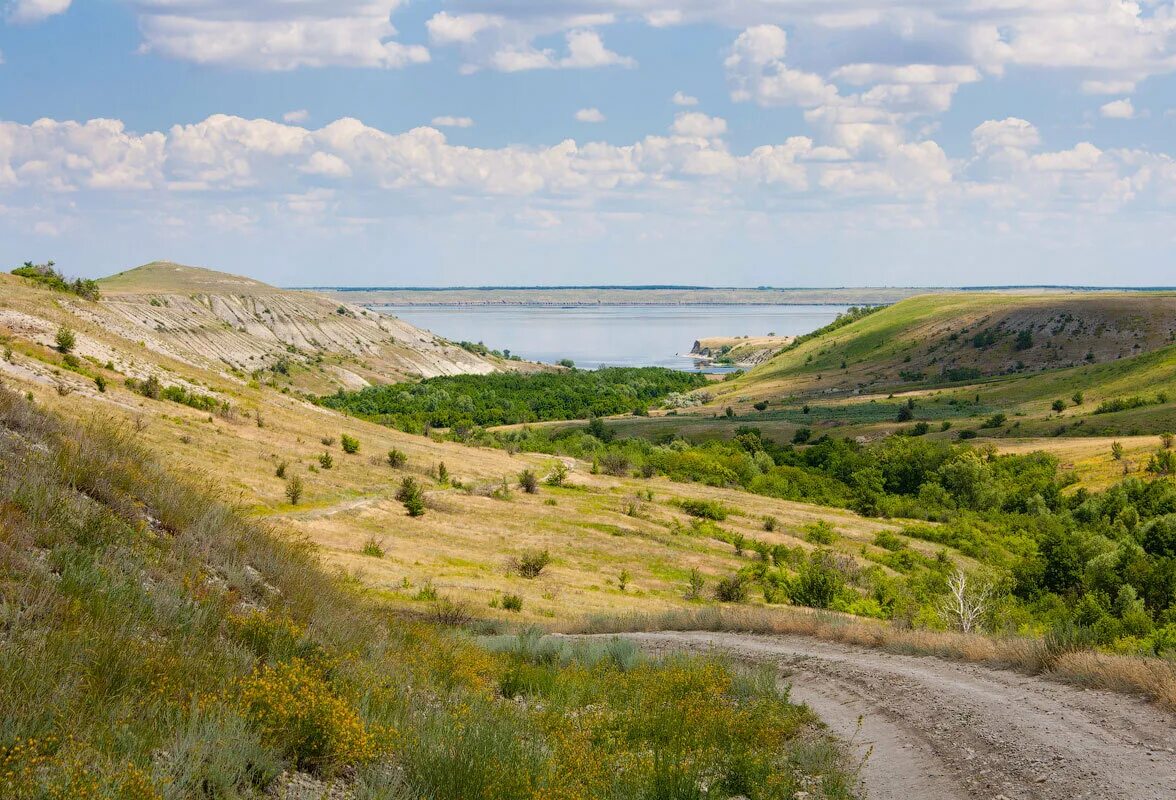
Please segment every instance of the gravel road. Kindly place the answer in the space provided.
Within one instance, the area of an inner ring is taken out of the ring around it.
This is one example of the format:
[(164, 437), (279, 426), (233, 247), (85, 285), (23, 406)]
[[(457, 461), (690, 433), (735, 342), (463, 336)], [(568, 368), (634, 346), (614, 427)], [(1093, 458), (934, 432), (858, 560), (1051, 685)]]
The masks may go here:
[(806, 703), (862, 757), (869, 753), (862, 774), (866, 796), (871, 800), (1095, 800), (1176, 800), (1176, 716), (1143, 700), (1119, 694), (1080, 689), (1007, 671), (927, 657), (907, 656), (797, 637), (695, 632), (626, 634), (648, 651), (719, 650), (737, 658), (778, 665), (784, 680), (792, 685), (792, 699)]

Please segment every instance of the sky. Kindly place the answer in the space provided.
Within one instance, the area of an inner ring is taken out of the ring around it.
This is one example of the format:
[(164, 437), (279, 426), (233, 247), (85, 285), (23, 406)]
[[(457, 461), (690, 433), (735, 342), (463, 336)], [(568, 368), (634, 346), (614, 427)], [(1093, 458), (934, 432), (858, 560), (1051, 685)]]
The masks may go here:
[(101, 276), (157, 259), (214, 267), (283, 285), (407, 286), (621, 284), (824, 286), (1042, 284), (1176, 285), (1176, 0), (268, 0), (0, 0), (0, 266), (52, 259), (69, 275)]

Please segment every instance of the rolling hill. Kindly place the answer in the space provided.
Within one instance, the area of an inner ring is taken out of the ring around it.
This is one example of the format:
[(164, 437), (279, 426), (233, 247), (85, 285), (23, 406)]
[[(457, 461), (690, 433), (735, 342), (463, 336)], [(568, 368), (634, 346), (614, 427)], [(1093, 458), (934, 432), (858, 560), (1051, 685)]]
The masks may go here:
[(104, 297), (94, 323), (111, 327), (127, 337), (142, 339), (148, 348), (188, 364), (241, 374), (276, 370), (301, 388), (321, 390), (336, 386), (351, 388), (408, 378), (486, 372), (518, 365), (475, 354), (399, 320), (311, 293), (282, 290), (253, 280), (205, 269), (156, 261), (99, 281)]

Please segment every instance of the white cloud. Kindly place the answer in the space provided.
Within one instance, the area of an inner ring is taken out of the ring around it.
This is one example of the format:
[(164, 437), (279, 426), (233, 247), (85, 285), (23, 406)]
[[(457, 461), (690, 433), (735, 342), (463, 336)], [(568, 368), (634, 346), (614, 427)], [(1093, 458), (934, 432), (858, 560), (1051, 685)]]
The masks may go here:
[(580, 109), (576, 112), (574, 116), (577, 121), (585, 123), (601, 123), (605, 121), (607, 117), (598, 109), (593, 107)]
[(645, 20), (651, 26), (656, 28), (667, 27), (681, 24), (684, 19), (682, 10), (670, 8), (651, 11), (645, 14)]
[(753, 101), (760, 105), (795, 105), (805, 107), (818, 106), (832, 101), (838, 96), (838, 90), (818, 75), (790, 69), (783, 60), (787, 51), (787, 33), (776, 25), (758, 25), (746, 29), (736, 39), (724, 64), (733, 86), (732, 98), (737, 101)]
[(690, 107), (698, 105), (698, 100), (695, 96), (688, 95), (680, 91), (676, 91), (671, 100), (674, 105), (686, 107)]
[(1131, 119), (1135, 117), (1135, 111), (1133, 103), (1129, 98), (1110, 102), (1100, 107), (1100, 114), (1103, 118), (1112, 119)]
[(452, 15), (443, 11), (435, 15), (427, 21), (426, 25), (431, 41), (438, 44), (470, 43), (481, 32), (491, 28), (500, 27), (503, 23), (503, 18), (481, 14)]
[(298, 109), (285, 112), (282, 116), (283, 121), (288, 123), (299, 124), (306, 122), (309, 118), (309, 111), (305, 109)]
[(627, 67), (636, 66), (635, 60), (629, 57), (620, 55), (607, 49), (598, 33), (589, 30), (571, 31), (567, 36), (568, 56), (560, 61), (560, 66), (566, 68), (588, 68), (617, 65)]
[(63, 13), (68, 10), (71, 4), (71, 0), (14, 0), (8, 4), (7, 17), (13, 23), (24, 24), (40, 22), (50, 17)]
[(430, 52), (421, 45), (406, 45), (393, 40), (397, 33), (389, 17), (401, 4), (403, 0), (341, 0), (331, 3), (319, 2), (289, 3), (282, 0), (254, 0), (246, 5), (229, 0), (204, 0), (188, 3), (171, 0), (130, 0), (140, 13), (141, 51), (204, 64), (222, 64), (258, 70), (288, 70), (304, 67), (346, 66), (351, 67), (396, 68), (428, 62)]
[(717, 117), (712, 117), (699, 112), (683, 112), (676, 115), (672, 128), (673, 132), (678, 136), (695, 138), (713, 138), (722, 136), (727, 130), (727, 124), (724, 119)]
[(431, 124), (438, 127), (471, 128), (474, 124), (473, 119), (469, 117), (459, 116), (439, 116), (432, 119)]
[(1040, 142), (1040, 135), (1037, 128), (1026, 120), (1015, 118), (1007, 118), (1001, 121), (986, 121), (974, 129), (972, 136), (973, 147), (977, 152), (982, 153), (1011, 149), (1026, 151), (1035, 148)]

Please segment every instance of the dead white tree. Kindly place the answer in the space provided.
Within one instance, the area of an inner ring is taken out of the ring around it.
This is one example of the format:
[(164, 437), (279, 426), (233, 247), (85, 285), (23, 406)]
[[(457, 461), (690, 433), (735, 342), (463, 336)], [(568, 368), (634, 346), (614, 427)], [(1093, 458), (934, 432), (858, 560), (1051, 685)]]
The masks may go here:
[(948, 581), (948, 593), (940, 608), (940, 613), (949, 626), (955, 627), (965, 633), (972, 633), (980, 627), (981, 620), (988, 610), (991, 591), (991, 587), (970, 580), (962, 570), (958, 570)]

